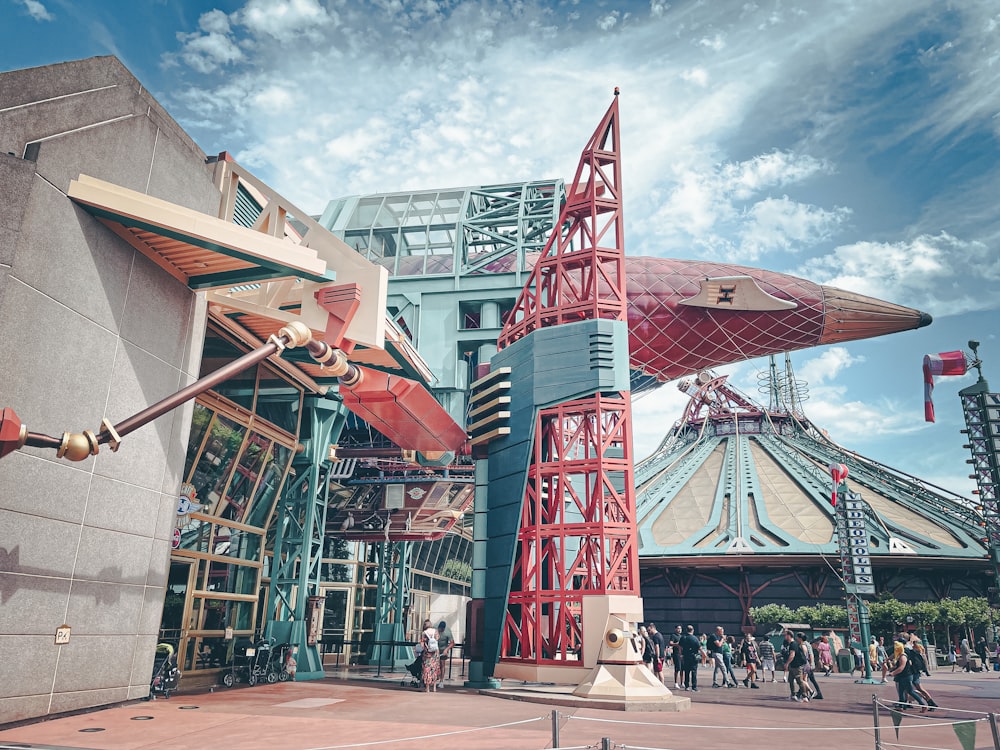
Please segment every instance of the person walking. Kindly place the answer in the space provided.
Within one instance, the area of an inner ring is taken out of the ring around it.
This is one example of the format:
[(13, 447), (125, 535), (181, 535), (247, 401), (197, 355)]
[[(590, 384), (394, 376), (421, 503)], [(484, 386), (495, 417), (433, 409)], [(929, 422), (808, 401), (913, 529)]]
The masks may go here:
[(758, 645), (758, 652), (761, 664), (761, 676), (762, 682), (766, 677), (766, 671), (771, 671), (771, 683), (776, 682), (775, 655), (775, 650), (773, 645), (765, 635), (760, 641)]
[(880, 635), (876, 649), (877, 664), (882, 668), (882, 675), (881, 679), (884, 684), (886, 681), (887, 675), (892, 667), (892, 663), (886, 650), (884, 642), (884, 637)]
[(723, 661), (726, 672), (728, 679), (727, 687), (738, 688), (738, 682), (734, 672), (734, 664), (736, 655), (735, 644), (735, 640), (733, 636), (728, 636), (723, 644)]
[(957, 664), (957, 653), (956, 648), (954, 643), (949, 643), (947, 658), (948, 663), (951, 665), (951, 670), (954, 674)]
[(989, 656), (987, 643), (985, 637), (981, 637), (976, 641), (975, 652), (980, 658), (980, 662), (983, 673), (988, 673), (989, 669)]
[(423, 648), (421, 653), (422, 663), (421, 673), (424, 692), (436, 692), (438, 683), (441, 678), (438, 639), (437, 641), (438, 632), (430, 620), (424, 620), (420, 643)]
[(968, 672), (972, 671), (971, 652), (968, 639), (964, 638), (960, 642), (959, 651), (960, 659), (963, 666), (963, 671)]
[[(712, 688), (730, 687), (724, 656), (724, 648), (726, 645), (726, 638), (723, 626), (717, 626), (714, 635), (709, 638), (708, 647), (713, 666), (712, 683)], [(718, 673), (721, 673), (721, 685), (717, 678)]]
[(822, 692), (815, 678), (815, 670), (816, 662), (814, 652), (804, 633), (800, 633), (796, 635), (798, 642), (796, 646), (802, 650), (805, 661), (801, 669), (801, 672), (804, 684), (807, 680), (813, 689), (810, 699), (823, 700)]
[(654, 649), (652, 641), (649, 636), (646, 625), (640, 625), (639, 630), (640, 641), (639, 644), (643, 662), (647, 668), (652, 669), (652, 665), (654, 658)]
[[(802, 678), (801, 668), (805, 662), (804, 652), (795, 645), (796, 638), (791, 631), (785, 631), (784, 640), (788, 655), (784, 665), (790, 692), (790, 700), (797, 702), (809, 702), (809, 690)], [(805, 638), (804, 633), (801, 638)]]
[(911, 680), (915, 691), (926, 701), (930, 711), (934, 711), (938, 706), (926, 689), (921, 685), (921, 675), (930, 676), (926, 659), (926, 653), (920, 638), (911, 634), (908, 649), (903, 649), (911, 663)]
[(818, 668), (824, 672), (825, 676), (829, 676), (833, 668), (833, 662), (830, 644), (827, 635), (822, 635), (816, 645), (816, 650), (818, 654)]
[(740, 652), (747, 671), (746, 677), (743, 682), (744, 686), (755, 689), (760, 689), (756, 683), (757, 679), (757, 673), (760, 662), (757, 645), (751, 635), (748, 632), (745, 636), (740, 648)]
[(701, 642), (694, 634), (694, 626), (689, 624), (679, 644), (682, 655), (683, 677), (683, 689), (698, 693), (697, 680), (697, 673), (701, 655)]
[(894, 662), (894, 667), (890, 674), (894, 677), (896, 683), (898, 702), (895, 707), (899, 710), (904, 710), (910, 707), (911, 703), (909, 699), (913, 698), (912, 702), (920, 706), (920, 712), (924, 714), (927, 710), (926, 702), (922, 696), (914, 690), (912, 679), (912, 664), (907, 658), (903, 641), (898, 639), (894, 644), (893, 658)]

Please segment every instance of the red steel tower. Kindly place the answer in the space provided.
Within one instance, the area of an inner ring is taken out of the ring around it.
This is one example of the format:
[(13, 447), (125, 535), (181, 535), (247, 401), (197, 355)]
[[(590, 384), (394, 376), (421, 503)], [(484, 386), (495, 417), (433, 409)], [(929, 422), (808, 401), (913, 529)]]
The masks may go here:
[[(582, 646), (581, 614), (583, 598), (589, 595), (638, 595), (638, 561), (634, 494), (630, 391), (602, 392), (537, 409), (532, 448), (501, 641), (500, 661), (528, 664), (564, 664), (579, 657)], [(597, 319), (626, 322), (627, 307), (622, 208), (618, 92), (584, 150), (556, 227), (504, 327), (498, 343), (501, 349), (539, 329)]]

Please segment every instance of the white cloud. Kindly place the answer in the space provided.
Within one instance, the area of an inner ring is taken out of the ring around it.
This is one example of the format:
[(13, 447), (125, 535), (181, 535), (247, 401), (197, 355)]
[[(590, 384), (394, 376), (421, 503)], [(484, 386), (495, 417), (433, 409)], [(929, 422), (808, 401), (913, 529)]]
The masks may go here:
[(681, 78), (686, 81), (694, 83), (704, 88), (708, 83), (708, 72), (703, 68), (693, 68), (681, 72)]
[(852, 355), (846, 347), (838, 346), (833, 346), (825, 349), (819, 356), (807, 360), (796, 369), (797, 378), (805, 381), (812, 386), (818, 386), (833, 380), (845, 369), (857, 364), (862, 364), (866, 361), (864, 357)]
[[(314, 35), (321, 27), (335, 22), (336, 17), (331, 15), (317, 0), (250, 0), (236, 15), (239, 21), (250, 33), (259, 37), (269, 37), (282, 42), (288, 41), (300, 34)], [(436, 11), (436, 3), (424, 3), (420, 6), (433, 6)]]
[(670, 7), (670, 4), (662, 0), (650, 0), (650, 15), (653, 17), (662, 17)]
[(31, 17), (37, 21), (51, 21), (55, 18), (47, 9), (43, 3), (38, 0), (23, 0), (23, 4)]
[(829, 174), (834, 170), (829, 163), (810, 155), (785, 151), (774, 150), (742, 162), (722, 164), (718, 178), (719, 183), (737, 199), (745, 200), (762, 190), (773, 187), (782, 187), (803, 181), (817, 174)]
[(176, 57), (167, 58), (169, 63), (178, 58), (198, 72), (205, 74), (213, 72), (221, 66), (237, 62), (243, 58), (243, 54), (231, 35), (230, 19), (224, 12), (215, 9), (200, 15), (199, 20), (199, 31), (190, 33), (178, 33), (177, 38), (183, 45)]
[(1000, 255), (982, 243), (961, 240), (945, 232), (934, 235), (921, 235), (911, 240), (890, 243), (860, 242), (836, 248), (832, 253), (808, 261), (795, 273), (821, 283), (884, 299), (906, 300), (906, 304), (931, 313), (936, 317), (959, 314), (971, 311), (996, 309), (1000, 303), (996, 292), (983, 294), (982, 281), (996, 286), (1000, 279)]
[(615, 10), (597, 19), (597, 24), (600, 29), (604, 31), (611, 30), (617, 24), (620, 15), (619, 11)]
[(633, 448), (636, 462), (651, 455), (666, 436), (672, 425), (679, 420), (690, 398), (679, 391), (674, 383), (669, 383), (643, 395), (633, 401)]
[(721, 34), (716, 33), (712, 38), (704, 37), (699, 40), (698, 45), (711, 49), (715, 51), (721, 51), (725, 46), (725, 41)]
[(905, 405), (890, 399), (882, 399), (875, 404), (848, 398), (846, 388), (809, 388), (809, 398), (804, 405), (804, 410), (808, 418), (819, 428), (826, 431), (833, 440), (846, 447), (862, 449), (863, 444), (881, 436), (894, 436), (913, 435), (924, 429), (922, 404), (911, 404)]
[(702, 170), (687, 170), (677, 176), (673, 188), (652, 217), (646, 230), (682, 243), (705, 248), (730, 260), (752, 261), (772, 252), (796, 252), (829, 239), (851, 214), (849, 209), (837, 206), (830, 210), (792, 200), (786, 195), (776, 199), (766, 194), (774, 187), (786, 187), (831, 170), (825, 162), (808, 155), (773, 151), (742, 162), (718, 164)]
[(744, 215), (745, 222), (739, 233), (739, 254), (742, 259), (756, 260), (766, 253), (781, 250), (794, 252), (801, 248), (815, 245), (830, 238), (851, 213), (849, 209), (840, 207), (830, 211), (811, 205), (794, 202), (784, 195), (781, 199), (767, 198), (754, 204)]

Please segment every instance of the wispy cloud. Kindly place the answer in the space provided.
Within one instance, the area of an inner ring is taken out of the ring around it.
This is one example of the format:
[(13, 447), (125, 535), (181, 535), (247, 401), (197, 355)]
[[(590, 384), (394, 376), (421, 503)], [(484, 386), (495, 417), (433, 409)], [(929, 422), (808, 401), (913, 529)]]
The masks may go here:
[(641, 227), (644, 232), (657, 235), (662, 244), (698, 247), (704, 252), (736, 261), (755, 261), (775, 251), (797, 252), (831, 238), (851, 212), (845, 207), (835, 207), (831, 210), (793, 200), (786, 194), (776, 197), (770, 195), (771, 189), (787, 187), (832, 170), (825, 162), (808, 155), (774, 151), (743, 162), (718, 164), (710, 171), (687, 170), (680, 174), (662, 204)]
[(24, 6), (31, 17), (37, 21), (52, 21), (56, 19), (48, 10), (44, 4), (38, 0), (22, 0)]
[(240, 61), (245, 56), (232, 36), (229, 16), (221, 10), (214, 9), (201, 15), (198, 23), (199, 31), (186, 34), (181, 32), (176, 36), (182, 44), (181, 50), (175, 55), (168, 55), (164, 61), (172, 66), (178, 59), (199, 73), (210, 73), (223, 66)]
[[(890, 65), (878, 52), (904, 47), (912, 29), (932, 26), (932, 5), (875, 4), (863, 12), (840, 5), (803, 15), (742, 4), (737, 15), (711, 5), (651, 3), (649, 17), (628, 19), (617, 8), (572, 5), (572, 14), (560, 16), (547, 6), (530, 2), (435, 3), (387, 0), (332, 10), (314, 0), (251, 1), (233, 12), (206, 12), (167, 62), (187, 68), (190, 81), (169, 94), (169, 104), (209, 151), (227, 149), (307, 209), (318, 213), (328, 199), (348, 194), (567, 176), (613, 85), (621, 85), (629, 252), (724, 259), (785, 270), (851, 290), (910, 304), (939, 316), (992, 306), (988, 284), (1000, 272), (986, 250), (1000, 237), (993, 198), (997, 168), (984, 165), (966, 192), (942, 190), (886, 238), (887, 220), (841, 184), (856, 178), (848, 138), (878, 149), (897, 148), (916, 127), (924, 138), (946, 126), (937, 101), (893, 101), (896, 122), (886, 120), (884, 95), (848, 101), (846, 71)], [(977, 80), (989, 79), (983, 65), (953, 51), (971, 40), (983, 51), (994, 43), (981, 29), (996, 21), (974, 3), (964, 16), (952, 14), (938, 26), (954, 33), (922, 51), (930, 66), (963, 80), (965, 66), (975, 66)], [(964, 90), (947, 98), (975, 121), (983, 107)], [(773, 138), (756, 136), (748, 151), (746, 133), (774, 127)], [(942, 285), (972, 271), (975, 283)], [(882, 134), (869, 139), (870, 122), (879, 122)], [(225, 80), (200, 78), (225, 69)], [(915, 88), (904, 91), (909, 97), (930, 96)], [(987, 103), (998, 96), (979, 89)], [(531, 68), (530, 82), (516, 72)], [(873, 224), (881, 236), (865, 236)]]
[[(886, 299), (907, 300), (907, 304), (940, 316), (954, 315), (977, 310), (994, 310), (1000, 307), (1000, 256), (994, 248), (977, 241), (963, 241), (944, 232), (934, 235), (921, 235), (912, 239), (889, 243), (861, 242), (836, 248), (832, 253), (811, 259), (798, 268), (797, 274), (821, 283)], [(993, 292), (983, 294), (984, 284)]]

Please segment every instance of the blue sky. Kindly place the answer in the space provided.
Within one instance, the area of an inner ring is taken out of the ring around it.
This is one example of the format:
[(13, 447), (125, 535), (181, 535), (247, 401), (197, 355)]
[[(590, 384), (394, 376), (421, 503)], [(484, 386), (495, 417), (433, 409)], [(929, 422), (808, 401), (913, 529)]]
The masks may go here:
[[(13, 69), (96, 55), (117, 54), (209, 154), (225, 150), (307, 211), (319, 213), (330, 198), (357, 193), (570, 177), (582, 148), (608, 103), (614, 86), (621, 86), (626, 243), (630, 254), (722, 259), (782, 271), (922, 309), (936, 317), (933, 325), (920, 331), (795, 354), (792, 362), (811, 388), (805, 411), (836, 440), (854, 450), (965, 494), (971, 492), (957, 393), (972, 377), (941, 382), (936, 389), (938, 424), (922, 422), (921, 357), (978, 340), (994, 390), (1000, 390), (1000, 212), (1000, 2), (988, 1), (895, 0), (651, 2), (489, 2), (277, 0), (210, 2), (72, 0), (0, 0), (7, 6), (0, 32), (0, 69)], [(669, 385), (637, 402), (636, 450), (648, 454), (679, 414), (684, 399)], [(734, 383), (755, 394), (757, 373), (766, 362), (729, 367)]]

